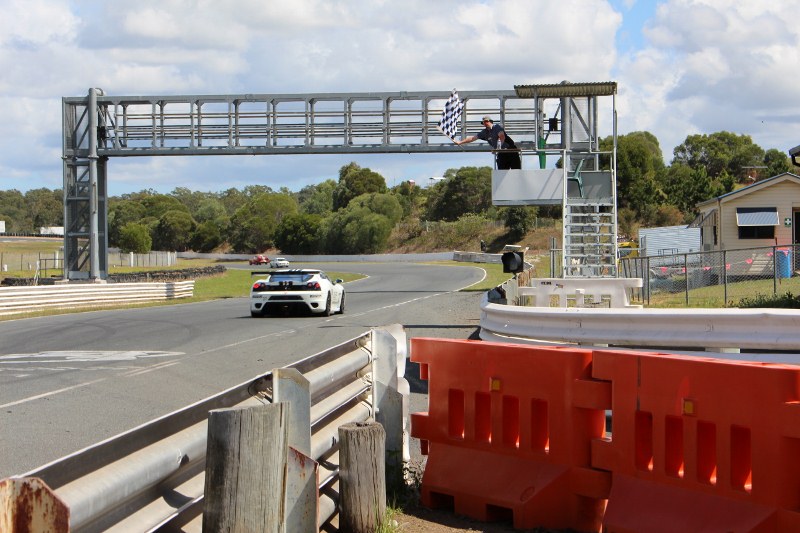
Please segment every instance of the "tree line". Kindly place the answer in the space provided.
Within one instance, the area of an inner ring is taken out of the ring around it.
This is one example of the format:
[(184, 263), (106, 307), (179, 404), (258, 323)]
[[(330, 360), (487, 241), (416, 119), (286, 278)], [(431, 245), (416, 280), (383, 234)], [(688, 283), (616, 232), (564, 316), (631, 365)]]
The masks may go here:
[[(108, 245), (127, 251), (171, 250), (208, 252), (220, 249), (237, 253), (253, 253), (275, 248), (294, 254), (333, 253), (337, 254), (378, 253), (384, 251), (392, 231), (399, 225), (420, 225), (423, 221), (502, 220), (511, 239), (520, 239), (531, 227), (536, 216), (560, 218), (560, 206), (522, 207), (496, 207), (491, 204), (491, 167), (464, 167), (446, 170), (444, 179), (424, 189), (408, 181), (389, 189), (383, 176), (354, 162), (340, 168), (338, 179), (329, 179), (294, 192), (284, 187), (276, 191), (265, 185), (254, 185), (217, 192), (200, 192), (178, 187), (167, 195), (148, 190), (108, 198)], [(648, 132), (634, 132), (617, 138), (617, 172), (618, 218), (621, 233), (634, 235), (638, 226), (676, 225), (689, 222), (695, 215), (695, 204), (767, 177), (789, 171), (792, 163), (786, 154), (776, 149), (762, 150), (750, 137), (723, 131), (707, 135), (691, 135), (673, 151), (673, 161), (666, 166), (657, 139)], [(0, 191), (0, 220), (5, 220), (7, 232), (35, 232), (42, 226), (64, 225), (61, 190), (35, 189), (23, 194), (16, 190)], [(610, 151), (613, 138), (601, 139), (601, 149)], [(607, 159), (601, 163), (606, 169), (611, 163)]]

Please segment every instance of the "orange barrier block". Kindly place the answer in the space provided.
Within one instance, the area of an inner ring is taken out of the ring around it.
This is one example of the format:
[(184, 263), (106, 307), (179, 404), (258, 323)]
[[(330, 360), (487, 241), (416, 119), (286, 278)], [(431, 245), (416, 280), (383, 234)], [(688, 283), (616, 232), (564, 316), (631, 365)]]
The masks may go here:
[(610, 533), (698, 531), (749, 532), (800, 531), (800, 367), (640, 352), (600, 350), (594, 352), (592, 376), (611, 381), (613, 426), (611, 439), (596, 439), (592, 445), (592, 467), (612, 471), (612, 487), (602, 526)]
[(592, 439), (603, 437), (605, 429), (605, 410), (610, 408), (610, 384), (591, 379), (591, 350), (440, 339), (413, 338), (411, 342), (411, 361), (420, 363), (420, 377), (429, 381), (429, 412), (411, 415), (411, 435), (422, 440), (422, 447), (428, 458), (422, 481), (422, 503), (430, 507), (452, 507), (454, 511), (483, 521), (512, 520), (515, 528), (545, 527), (599, 532), (606, 498), (610, 489), (610, 473), (590, 469)]

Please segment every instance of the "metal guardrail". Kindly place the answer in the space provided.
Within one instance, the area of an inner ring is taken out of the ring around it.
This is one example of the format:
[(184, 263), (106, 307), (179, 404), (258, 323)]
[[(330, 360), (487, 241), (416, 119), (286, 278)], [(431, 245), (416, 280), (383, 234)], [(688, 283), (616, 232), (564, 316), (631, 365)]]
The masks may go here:
[[(407, 403), (408, 386), (403, 377), (406, 354), (406, 340), (403, 328), (397, 325), (376, 329), (286, 367), (300, 373), (307, 384), (307, 395), (299, 394), (289, 386), (279, 393), (283, 370), (276, 370), (256, 377), (204, 400), (26, 473), (21, 477), (34, 477), (43, 480), (70, 509), (69, 526), (71, 532), (118, 531), (200, 531), (204, 488), (208, 412), (215, 409), (253, 406), (272, 401), (289, 401), (292, 405), (290, 431), (309, 435), (310, 456), (320, 464), (318, 510), (319, 524), (324, 524), (336, 513), (338, 470), (337, 458), (338, 426), (374, 418), (385, 427), (387, 457), (408, 458)], [(294, 421), (306, 419), (305, 429)]]
[(187, 298), (193, 296), (194, 280), (170, 282), (130, 283), (65, 284), (61, 285), (0, 287), (0, 315), (9, 315), (49, 309), (96, 307), (172, 299)]
[(682, 349), (692, 348), (716, 351), (745, 349), (796, 352), (800, 343), (800, 315), (795, 310), (773, 309), (699, 309), (574, 308), (528, 307), (491, 303), (484, 294), (481, 304), (480, 336), (482, 340), (503, 342), (588, 344), (635, 347), (652, 347)]

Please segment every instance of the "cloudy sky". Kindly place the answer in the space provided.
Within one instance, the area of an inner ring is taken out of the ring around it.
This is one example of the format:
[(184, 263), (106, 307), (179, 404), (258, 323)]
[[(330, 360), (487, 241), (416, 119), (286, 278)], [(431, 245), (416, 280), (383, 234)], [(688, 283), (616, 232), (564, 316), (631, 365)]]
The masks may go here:
[[(90, 87), (101, 87), (107, 95), (290, 93), (480, 90), (512, 90), (515, 84), (617, 81), (619, 133), (646, 130), (657, 136), (667, 163), (686, 135), (724, 130), (749, 135), (763, 148), (785, 151), (800, 144), (800, 25), (796, 23), (800, 0), (459, 0), (138, 0), (134, 2), (87, 0), (0, 0), (0, 189), (61, 188), (61, 97), (85, 95)], [(339, 167), (351, 161), (382, 173), (390, 186), (411, 178), (423, 183), (447, 170), (469, 164), (489, 164), (483, 154), (125, 158), (109, 162), (109, 193), (115, 195), (147, 189), (168, 192), (179, 186), (208, 192), (255, 184), (299, 190), (302, 186), (338, 176)]]

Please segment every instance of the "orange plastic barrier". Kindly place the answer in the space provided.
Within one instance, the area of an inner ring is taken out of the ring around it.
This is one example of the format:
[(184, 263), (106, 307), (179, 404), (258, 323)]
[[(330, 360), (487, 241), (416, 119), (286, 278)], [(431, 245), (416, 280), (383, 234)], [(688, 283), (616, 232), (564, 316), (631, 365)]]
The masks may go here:
[(592, 376), (611, 381), (613, 422), (612, 439), (596, 439), (592, 445), (592, 467), (613, 471), (612, 486), (602, 526), (610, 533), (634, 532), (663, 533), (698, 531), (747, 532), (800, 532), (800, 383), (800, 367), (639, 352), (595, 350)]
[(423, 453), (429, 454), (422, 482), (422, 503), (430, 507), (452, 507), (455, 512), (484, 521), (512, 519), (515, 528), (543, 527), (584, 531), (599, 531), (610, 486), (610, 473), (590, 468), (592, 440), (604, 436), (606, 409), (610, 408), (610, 384), (591, 379), (591, 350), (557, 347), (542, 347), (473, 341), (415, 338), (411, 342), (411, 361), (420, 363), (420, 377), (429, 381), (429, 412), (411, 414), (411, 435), (422, 440)]

